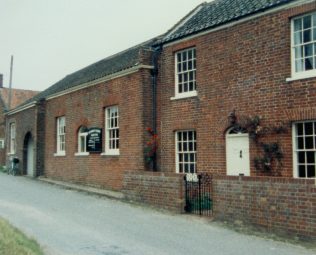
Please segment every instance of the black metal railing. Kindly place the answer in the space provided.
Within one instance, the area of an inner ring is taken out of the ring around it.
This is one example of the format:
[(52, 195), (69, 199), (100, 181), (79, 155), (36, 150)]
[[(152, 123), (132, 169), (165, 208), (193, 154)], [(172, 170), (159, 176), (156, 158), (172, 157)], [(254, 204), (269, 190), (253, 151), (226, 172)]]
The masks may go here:
[(204, 173), (200, 174), (188, 174), (184, 176), (185, 186), (185, 208), (184, 208), (187, 213), (197, 214), (201, 216), (212, 216), (213, 202), (212, 197), (211, 186), (212, 182), (211, 175)]

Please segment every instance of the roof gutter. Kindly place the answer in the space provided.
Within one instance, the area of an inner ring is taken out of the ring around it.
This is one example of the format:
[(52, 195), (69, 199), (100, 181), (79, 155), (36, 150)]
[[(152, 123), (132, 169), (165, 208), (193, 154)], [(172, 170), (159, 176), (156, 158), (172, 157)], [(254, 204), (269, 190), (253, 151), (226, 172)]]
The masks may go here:
[(254, 14), (250, 14), (250, 15), (235, 21), (228, 21), (228, 22), (218, 26), (208, 28), (208, 29), (197, 32), (190, 35), (184, 35), (178, 38), (168, 40), (164, 42), (161, 43), (166, 47), (185, 41), (189, 40), (220, 30), (234, 26), (248, 21), (259, 17), (265, 16), (265, 15), (280, 11), (280, 10), (284, 10), (302, 5), (302, 4), (306, 4), (315, 2), (315, 0), (299, 0), (294, 2), (282, 5), (283, 6), (276, 7), (271, 9), (258, 11), (258, 13)]
[(5, 113), (5, 115), (9, 116), (10, 115), (20, 112), (33, 107), (36, 105), (36, 101), (32, 101), (34, 102), (31, 102), (23, 106), (19, 107), (16, 108)]

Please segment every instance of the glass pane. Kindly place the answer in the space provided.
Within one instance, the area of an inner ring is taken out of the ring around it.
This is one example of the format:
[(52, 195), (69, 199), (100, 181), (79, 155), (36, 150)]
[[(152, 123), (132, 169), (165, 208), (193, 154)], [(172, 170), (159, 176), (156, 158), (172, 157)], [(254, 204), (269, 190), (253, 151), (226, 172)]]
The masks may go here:
[(295, 58), (297, 59), (298, 58), (302, 58), (303, 56), (303, 47), (301, 46), (297, 46), (299, 47), (295, 47)]
[(307, 158), (307, 163), (315, 163), (315, 152), (306, 152)]
[(296, 72), (300, 72), (304, 71), (304, 60), (302, 59), (298, 60), (296, 60), (295, 63), (295, 68)]
[(304, 149), (304, 142), (303, 137), (298, 137), (298, 148), (296, 149)]
[(313, 44), (309, 44), (304, 46), (305, 57), (312, 56), (313, 54)]
[(304, 43), (309, 42), (310, 42), (312, 37), (311, 36), (311, 31), (309, 28), (307, 31), (306, 29), (303, 33), (303, 39)]
[(193, 68), (196, 69), (196, 60), (194, 60), (193, 64)]
[(179, 163), (182, 163), (183, 161), (183, 154), (179, 154)]
[(313, 133), (313, 123), (311, 122), (307, 122), (309, 123), (305, 123), (305, 135), (312, 135)]
[(178, 63), (181, 62), (181, 54), (179, 52), (177, 55), (177, 61)]
[(192, 70), (193, 66), (193, 65), (192, 61), (189, 61), (188, 64), (188, 70)]
[(294, 31), (302, 30), (302, 19), (297, 19), (295, 20), (294, 21)]
[(119, 149), (119, 139), (117, 139), (116, 142), (116, 149)]
[(195, 166), (194, 168), (195, 165), (194, 164), (190, 164), (190, 173), (194, 173), (195, 171)]
[(314, 13), (313, 16), (313, 26), (316, 27), (316, 13)]
[(183, 90), (184, 92), (188, 92), (188, 83), (186, 83), (188, 82), (184, 83), (184, 88), (183, 86), (184, 89)]
[(182, 174), (183, 170), (183, 164), (179, 164), (179, 172), (181, 172)]
[(196, 147), (196, 142), (194, 142), (194, 151), (196, 151), (197, 145)]
[(305, 148), (308, 149), (313, 149), (314, 148), (314, 144), (313, 141), (314, 140), (312, 136), (310, 137), (306, 137), (305, 140)]
[(299, 163), (303, 163), (304, 165), (305, 161), (305, 152), (299, 152), (298, 155), (298, 161)]
[(183, 132), (183, 141), (187, 141), (188, 135), (188, 133), (187, 132)]
[(183, 70), (184, 72), (187, 71), (187, 62), (183, 62), (182, 66), (183, 64)]
[(188, 145), (185, 141), (183, 144), (183, 151), (188, 151)]
[(192, 53), (191, 49), (188, 53), (188, 58), (189, 60), (192, 59)]
[(182, 143), (183, 142), (179, 142), (178, 145), (178, 151), (181, 152), (183, 150)]
[(302, 32), (295, 32), (294, 35), (294, 44), (297, 45), (302, 43)]
[(186, 61), (187, 59), (187, 52), (186, 51), (182, 53), (182, 61)]
[(178, 141), (181, 141), (182, 139), (182, 132), (178, 132), (177, 134), (178, 138)]
[(194, 80), (194, 72), (189, 72), (189, 79), (190, 81)]
[(193, 139), (193, 132), (188, 132), (188, 140), (192, 141)]
[(316, 41), (316, 28), (314, 28), (313, 31), (313, 40)]
[(178, 87), (178, 93), (182, 93), (183, 91), (183, 87), (184, 86), (180, 85)]
[(307, 16), (306, 15), (303, 19), (303, 28), (306, 29), (311, 27), (312, 23), (311, 24), (312, 18), (311, 20), (311, 15)]
[(185, 169), (185, 173), (188, 173), (189, 171), (189, 164), (184, 164), (185, 168), (184, 171)]
[(298, 178), (299, 177), (305, 178), (306, 177), (305, 166), (303, 165), (299, 165), (299, 171), (298, 176), (299, 174)]
[(306, 58), (305, 61), (305, 70), (312, 70), (313, 68), (313, 58)]
[(178, 72), (181, 72), (182, 71), (181, 67), (181, 63), (179, 63), (178, 66)]
[(182, 75), (185, 77), (183, 77), (184, 79), (183, 78), (184, 82), (187, 82), (188, 80), (188, 74), (186, 73)]
[(191, 91), (195, 90), (194, 87), (194, 83), (193, 82), (189, 82), (189, 91)]
[(303, 135), (303, 123), (298, 123), (297, 125), (296, 123), (297, 129), (297, 135), (299, 136)]
[(315, 177), (315, 165), (311, 165), (307, 166), (307, 176), (308, 178)]
[(195, 156), (192, 152), (190, 155), (190, 162), (195, 162), (195, 157), (193, 156)]

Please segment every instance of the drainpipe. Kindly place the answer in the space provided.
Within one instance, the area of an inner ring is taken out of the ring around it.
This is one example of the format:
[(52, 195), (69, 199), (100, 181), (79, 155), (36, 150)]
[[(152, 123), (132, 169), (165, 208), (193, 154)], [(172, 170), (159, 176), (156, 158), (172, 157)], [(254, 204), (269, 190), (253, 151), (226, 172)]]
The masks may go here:
[[(152, 64), (154, 68), (151, 70), (152, 84), (152, 125), (154, 133), (157, 134), (157, 86), (158, 66), (158, 58), (162, 50), (162, 49), (161, 45), (159, 45), (155, 47), (154, 50), (152, 57)], [(157, 156), (155, 152), (153, 163), (153, 171), (157, 171)]]

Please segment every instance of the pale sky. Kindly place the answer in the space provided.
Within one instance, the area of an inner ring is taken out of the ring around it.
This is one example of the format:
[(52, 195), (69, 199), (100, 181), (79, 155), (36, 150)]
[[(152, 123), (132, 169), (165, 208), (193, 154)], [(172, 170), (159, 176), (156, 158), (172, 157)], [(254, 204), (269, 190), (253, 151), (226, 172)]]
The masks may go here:
[(69, 74), (108, 56), (112, 55), (165, 32), (204, 0), (0, 0), (0, 71), (4, 76), (4, 86), (9, 87), (10, 59), (12, 54), (14, 56), (13, 77), (13, 87), (22, 89), (39, 90), (44, 90)]

